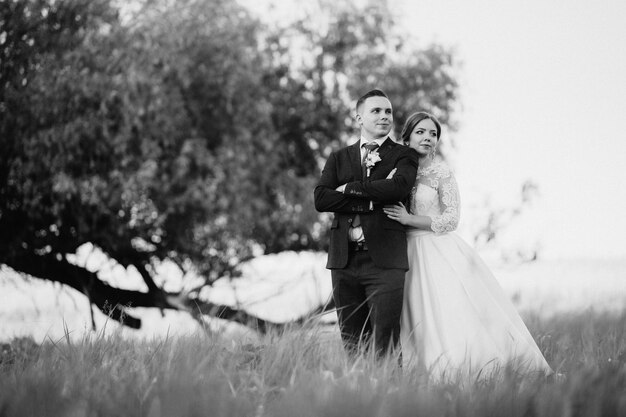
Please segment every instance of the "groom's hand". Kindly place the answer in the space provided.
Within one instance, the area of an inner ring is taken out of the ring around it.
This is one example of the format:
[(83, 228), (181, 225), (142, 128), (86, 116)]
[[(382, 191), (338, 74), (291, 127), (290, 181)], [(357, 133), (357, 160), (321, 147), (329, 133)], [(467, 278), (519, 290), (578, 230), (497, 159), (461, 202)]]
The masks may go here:
[(375, 179), (364, 181), (353, 181), (348, 183), (344, 191), (344, 195), (368, 200), (372, 200), (376, 203), (383, 203), (391, 201), (401, 201), (409, 194), (415, 182), (419, 158), (417, 153), (414, 149), (402, 146), (397, 160), (394, 162), (396, 170), (390, 178)]
[(339, 192), (344, 193), (344, 192), (346, 185), (347, 184), (343, 184), (343, 185), (338, 186), (335, 190)]
[(345, 181), (346, 174), (342, 176), (342, 180), (338, 177), (337, 160), (337, 152), (333, 152), (329, 157), (322, 171), (321, 177), (314, 190), (314, 199), (315, 209), (320, 212), (351, 213), (349, 214), (371, 212), (369, 201), (357, 194), (347, 194), (348, 185), (341, 188), (342, 181)]

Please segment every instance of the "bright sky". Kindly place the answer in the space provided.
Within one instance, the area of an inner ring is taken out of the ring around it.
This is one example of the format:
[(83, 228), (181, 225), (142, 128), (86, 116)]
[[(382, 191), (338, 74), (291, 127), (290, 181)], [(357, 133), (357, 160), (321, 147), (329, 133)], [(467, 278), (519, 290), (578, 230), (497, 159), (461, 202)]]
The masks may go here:
[(531, 178), (538, 183), (541, 195), (527, 224), (527, 232), (538, 235), (544, 257), (626, 257), (626, 168), (626, 32), (626, 2), (613, 0), (599, 2), (555, 0), (499, 1), (424, 0), (417, 2), (399, 0), (391, 3), (396, 10), (403, 10), (404, 24), (419, 38), (453, 46), (462, 62), (460, 129), (454, 136), (459, 146), (453, 159), (464, 200), (471, 202), (475, 194), (488, 193), (497, 201), (514, 201), (525, 178)]
[[(626, 168), (626, 128), (623, 124), (626, 114), (626, 2), (619, 0), (596, 2), (576, 0), (490, 0), (388, 0), (400, 23), (422, 44), (434, 42), (454, 48), (456, 56), (462, 63), (459, 75), (461, 106), (456, 115), (460, 127), (454, 135), (457, 146), (451, 160), (457, 176), (465, 209), (460, 228), (469, 229), (473, 211), (487, 196), (497, 205), (513, 204), (519, 199), (521, 184), (528, 178), (539, 184), (540, 196), (510, 239), (541, 242), (541, 256), (545, 258), (600, 257), (626, 257)], [(275, 13), (289, 13), (296, 1), (277, 2)]]

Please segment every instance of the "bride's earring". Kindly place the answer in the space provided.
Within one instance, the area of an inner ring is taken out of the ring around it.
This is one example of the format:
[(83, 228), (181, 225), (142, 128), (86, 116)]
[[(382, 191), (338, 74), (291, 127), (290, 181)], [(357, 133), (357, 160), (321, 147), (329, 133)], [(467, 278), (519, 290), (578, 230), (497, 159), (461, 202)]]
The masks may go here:
[(430, 156), (431, 159), (434, 159), (436, 154), (436, 147), (433, 147), (431, 152), (429, 156)]

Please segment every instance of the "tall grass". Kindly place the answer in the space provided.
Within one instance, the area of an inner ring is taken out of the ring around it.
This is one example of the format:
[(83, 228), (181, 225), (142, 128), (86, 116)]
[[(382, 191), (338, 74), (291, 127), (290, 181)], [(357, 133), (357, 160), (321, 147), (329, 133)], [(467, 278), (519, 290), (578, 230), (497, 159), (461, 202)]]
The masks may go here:
[(373, 416), (626, 416), (626, 314), (617, 317), (587, 313), (543, 319), (531, 315), (525, 320), (548, 361), (556, 371), (565, 375), (565, 379), (526, 377), (504, 370), (499, 376), (474, 383), (454, 382), (432, 383), (425, 374), (409, 369), (398, 370), (396, 357), (379, 360), (366, 353), (350, 361), (344, 354), (336, 331), (313, 323), (260, 337), (253, 342), (233, 341), (211, 332), (182, 338), (148, 341), (135, 341), (116, 336), (86, 336), (78, 343), (68, 338), (39, 345), (28, 339), (16, 339), (0, 349), (0, 416)]

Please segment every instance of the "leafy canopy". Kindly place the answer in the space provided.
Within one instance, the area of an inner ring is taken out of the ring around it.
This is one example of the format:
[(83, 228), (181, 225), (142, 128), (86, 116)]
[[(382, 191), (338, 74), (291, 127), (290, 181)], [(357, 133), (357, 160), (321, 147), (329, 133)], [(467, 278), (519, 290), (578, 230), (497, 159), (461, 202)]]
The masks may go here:
[(326, 217), (315, 212), (311, 196), (320, 168), (332, 148), (345, 144), (354, 131), (352, 100), (367, 89), (384, 88), (394, 104), (397, 130), (411, 111), (433, 110), (449, 127), (457, 92), (452, 53), (437, 45), (417, 50), (397, 31), (385, 6), (356, 7), (350, 1), (319, 2), (316, 17), (324, 16), (324, 26), (313, 16), (278, 27), (269, 27), (231, 0), (148, 1), (136, 12), (120, 11), (111, 0), (15, 0), (0, 3), (0, 234), (0, 262), (21, 270), (31, 263), (53, 260), (61, 263), (80, 246), (90, 241), (124, 266), (136, 265), (151, 289), (151, 262), (170, 258), (186, 269), (194, 268), (210, 282), (231, 272), (238, 262), (258, 252), (325, 248)]

